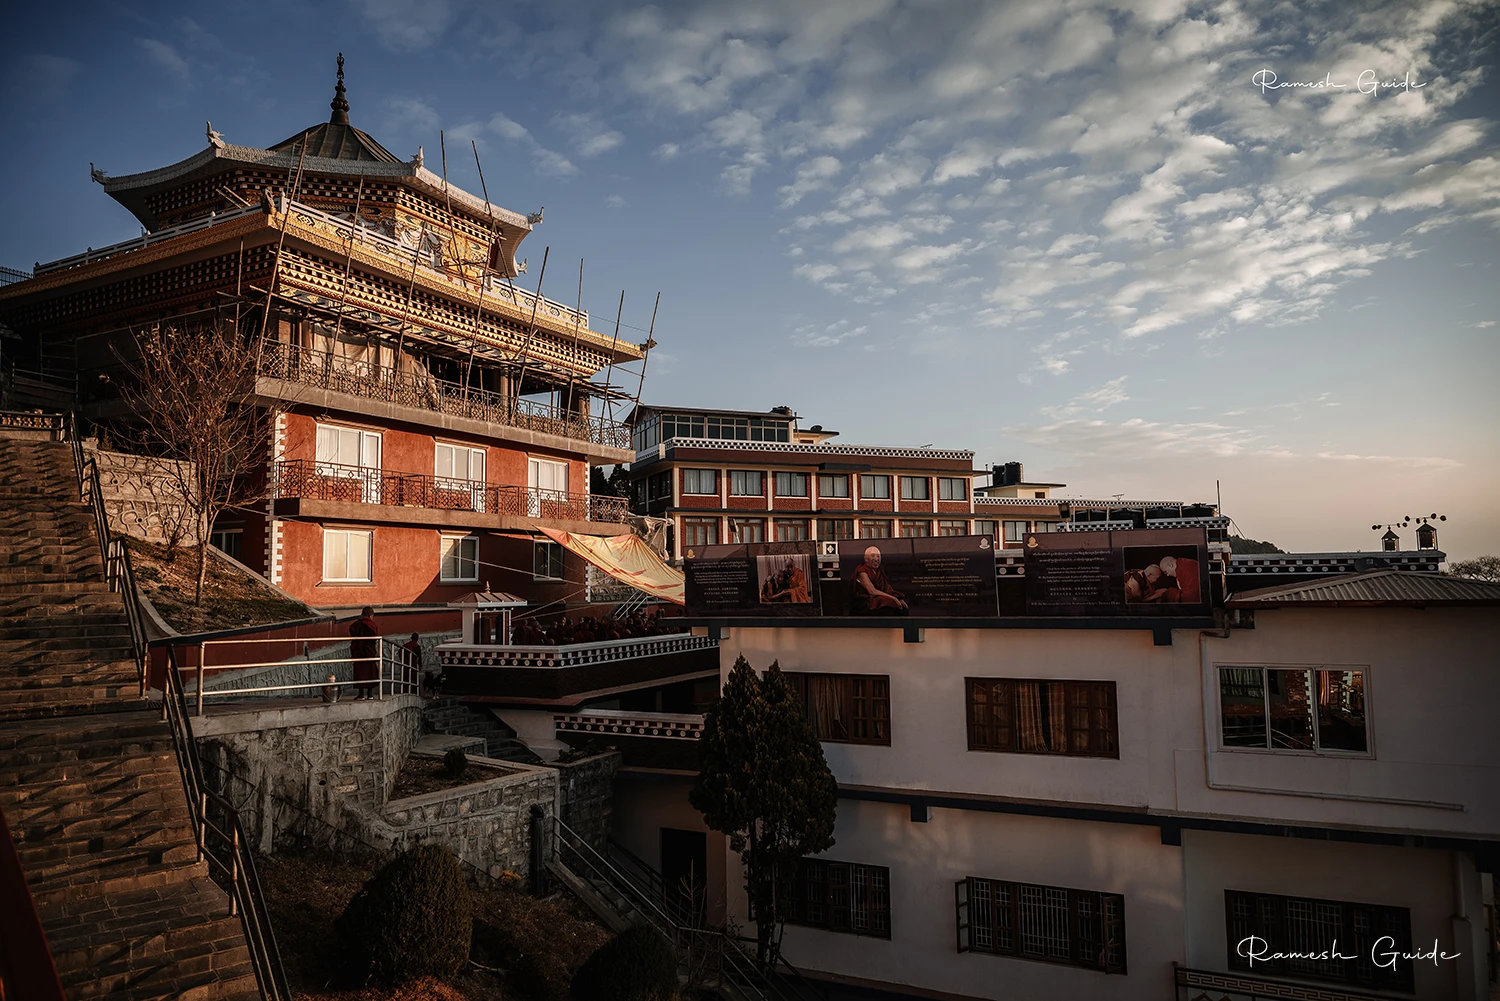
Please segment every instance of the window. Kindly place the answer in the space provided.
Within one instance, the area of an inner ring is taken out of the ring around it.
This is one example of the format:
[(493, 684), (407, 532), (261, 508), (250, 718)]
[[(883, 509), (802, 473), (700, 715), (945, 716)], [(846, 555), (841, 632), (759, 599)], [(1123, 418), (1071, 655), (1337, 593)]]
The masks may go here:
[(340, 490), (340, 499), (361, 501), (365, 503), (381, 503), (381, 436), (377, 433), (330, 425), (318, 424), (316, 431), (316, 458), (319, 475), (355, 481), (360, 485), (349, 484), (349, 495)]
[(860, 474), (860, 494), (862, 498), (871, 499), (890, 499), (890, 477), (886, 475), (874, 474)]
[(1118, 758), (1116, 687), (1115, 682), (1061, 681), (982, 678), (966, 678), (967, 699), (968, 743), (969, 750), (1041, 753)]
[(1034, 491), (1034, 499), (1045, 499), (1047, 496), (1047, 492), (1044, 490), (1040, 491)]
[(1038, 521), (1034, 523), (1034, 532), (1040, 534), (1060, 532), (1062, 523), (1056, 522)]
[(564, 576), (563, 548), (556, 543), (549, 541), (535, 541), (534, 546), (534, 579), (562, 580)]
[(717, 495), (719, 490), (717, 469), (683, 469), (683, 494), (710, 495)]
[(326, 582), (371, 582), (372, 531), (364, 531), (324, 529), (323, 542), (323, 568), (322, 579)]
[(860, 538), (875, 539), (890, 538), (892, 531), (892, 523), (888, 521), (880, 521), (860, 520)]
[(735, 496), (762, 496), (764, 492), (763, 479), (765, 473), (755, 470), (732, 470), (730, 474), (730, 495)]
[(786, 920), (790, 923), (885, 938), (890, 938), (890, 875), (888, 867), (803, 858), (799, 860), (786, 901)]
[(534, 491), (552, 491), (567, 493), (569, 489), (569, 463), (537, 458), (528, 458), (528, 486)]
[(243, 528), (215, 528), (212, 532), (210, 538), (210, 544), (235, 560), (242, 560)]
[(854, 538), (854, 519), (820, 519), (818, 523), (818, 536), (821, 541), (834, 541)]
[(808, 497), (808, 474), (795, 472), (776, 472), (775, 477), (775, 489), (777, 497)]
[(938, 494), (939, 500), (950, 501), (963, 501), (968, 499), (968, 482), (965, 478), (945, 477), (938, 477)]
[(1028, 530), (1029, 522), (1008, 520), (1003, 522), (1004, 536), (1004, 542), (1023, 542)]
[(902, 538), (927, 537), (931, 536), (931, 523), (924, 521), (901, 521), (900, 526), (900, 533)]
[(1126, 973), (1126, 958), (1123, 895), (1117, 894), (971, 877), (957, 883), (956, 900), (960, 951), (975, 951), (1057, 963), (1111, 973)]
[(632, 445), (637, 452), (643, 451), (649, 448), (653, 448), (661, 441), (660, 432), (660, 420), (656, 417), (652, 417), (647, 420), (635, 426), (632, 432)]
[(938, 535), (941, 537), (948, 537), (963, 536), (968, 534), (967, 522), (963, 521), (956, 521), (946, 520), (938, 522)]
[(805, 711), (819, 739), (834, 742), (890, 744), (889, 690), (888, 676), (799, 673), (788, 672), (784, 677), (802, 700)]
[(929, 500), (929, 480), (925, 477), (915, 477), (901, 476), (900, 481), (902, 499)]
[(682, 523), (682, 544), (683, 548), (692, 547), (699, 547), (718, 544), (719, 522), (717, 518), (683, 518)]
[(435, 477), (441, 479), (484, 482), (485, 478), (485, 450), (481, 448), (474, 448), (437, 442), (435, 446)]
[(849, 488), (849, 477), (845, 474), (819, 474), (818, 479), (818, 488), (819, 496), (825, 498), (846, 498), (850, 497)]
[[(1339, 981), (1348, 984), (1406, 991), (1413, 990), (1413, 962), (1399, 958), (1393, 966), (1384, 958), (1387, 952), (1411, 952), (1410, 911), (1406, 908), (1293, 897), (1225, 890), (1228, 965), (1230, 969)], [(1264, 941), (1266, 951), (1333, 955), (1335, 939), (1338, 943), (1337, 954), (1354, 958), (1258, 960), (1252, 963), (1239, 944), (1252, 936)], [(1376, 965), (1371, 954), (1381, 957), (1383, 965)], [(1378, 941), (1387, 935), (1391, 941)]]
[(441, 557), (440, 580), (444, 582), (473, 582), (478, 580), (478, 538), (474, 536), (442, 536), (440, 541), (441, 549)]
[(1222, 747), (1286, 750), (1368, 753), (1364, 671), (1334, 668), (1219, 667)]
[(670, 499), (672, 495), (672, 475), (670, 471), (664, 471), (647, 476), (645, 480), (646, 500), (650, 502), (662, 499)]
[(779, 519), (775, 522), (776, 536), (776, 541), (785, 542), (806, 541), (809, 536), (809, 524), (807, 520), (787, 520)]
[(997, 533), (998, 523), (993, 520), (976, 520), (973, 524), (973, 532), (977, 535), (987, 535), (993, 538), (997, 538)]
[(730, 518), (730, 540), (732, 544), (756, 543), (765, 542), (765, 520), (757, 518)]

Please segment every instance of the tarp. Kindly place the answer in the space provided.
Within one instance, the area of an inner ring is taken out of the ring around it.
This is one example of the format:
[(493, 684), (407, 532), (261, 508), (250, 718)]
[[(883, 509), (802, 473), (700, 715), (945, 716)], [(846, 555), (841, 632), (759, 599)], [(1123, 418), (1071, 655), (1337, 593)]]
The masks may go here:
[(641, 538), (633, 534), (602, 537), (575, 534), (541, 527), (546, 536), (614, 578), (658, 598), (680, 605), (685, 604), (683, 572), (671, 567)]

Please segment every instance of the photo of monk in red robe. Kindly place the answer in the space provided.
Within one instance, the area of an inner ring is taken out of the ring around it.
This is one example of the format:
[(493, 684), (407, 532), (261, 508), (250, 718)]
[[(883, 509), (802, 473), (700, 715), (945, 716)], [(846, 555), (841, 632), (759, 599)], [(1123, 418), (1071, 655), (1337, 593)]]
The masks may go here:
[(853, 576), (849, 610), (851, 615), (907, 615), (908, 607), (903, 594), (892, 587), (881, 568), (882, 556), (879, 547), (871, 546), (865, 550), (863, 563), (856, 569)]
[(760, 599), (762, 603), (808, 603), (812, 601), (806, 575), (793, 558), (788, 558), (783, 568), (777, 573), (767, 578), (762, 587)]

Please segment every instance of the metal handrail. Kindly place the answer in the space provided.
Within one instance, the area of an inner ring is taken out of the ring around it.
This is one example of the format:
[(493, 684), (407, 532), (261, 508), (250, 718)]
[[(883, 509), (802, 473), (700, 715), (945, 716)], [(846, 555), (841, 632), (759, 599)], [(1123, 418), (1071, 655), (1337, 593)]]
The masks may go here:
[[(290, 1001), (291, 995), (254, 865), (238, 816), (230, 802), (205, 788), (174, 650), (167, 646), (162, 711), (173, 737), (179, 771), (188, 805), (200, 859), (206, 858), (226, 876), (231, 915), (239, 915), (263, 1001)], [(66, 415), (65, 428), (79, 481), (80, 498), (92, 511), (107, 580), (111, 590), (121, 594), (136, 660), (141, 694), (146, 694), (148, 643), (128, 548), (110, 529), (96, 459), (85, 456), (74, 412)], [(215, 823), (209, 819), (210, 807), (218, 811), (223, 820)], [(210, 847), (210, 834), (222, 843)]]

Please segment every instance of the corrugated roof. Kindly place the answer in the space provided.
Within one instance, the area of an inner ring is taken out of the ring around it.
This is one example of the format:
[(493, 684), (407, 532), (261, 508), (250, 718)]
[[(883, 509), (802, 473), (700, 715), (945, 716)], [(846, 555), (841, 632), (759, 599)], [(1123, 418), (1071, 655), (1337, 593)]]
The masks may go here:
[(1379, 569), (1366, 572), (1234, 593), (1226, 601), (1227, 607), (1256, 608), (1291, 606), (1387, 605), (1500, 605), (1500, 583), (1435, 574), (1389, 569)]

